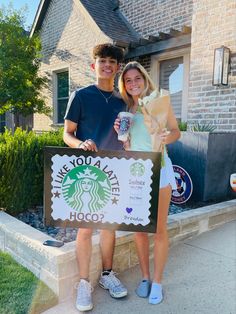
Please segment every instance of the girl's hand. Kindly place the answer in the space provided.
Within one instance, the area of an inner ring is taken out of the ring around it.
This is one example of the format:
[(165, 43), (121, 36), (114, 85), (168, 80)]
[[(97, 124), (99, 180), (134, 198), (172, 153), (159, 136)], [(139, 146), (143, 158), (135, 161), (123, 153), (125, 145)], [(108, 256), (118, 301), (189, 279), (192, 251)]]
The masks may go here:
[[(114, 123), (114, 126), (113, 126), (116, 132), (118, 133), (119, 132), (120, 124), (120, 120), (121, 122), (120, 118), (117, 117)], [(124, 142), (125, 141), (121, 141), (123, 142), (123, 147), (126, 151), (127, 150), (130, 148), (130, 140), (128, 137), (128, 140)]]
[(161, 140), (162, 144), (168, 144), (168, 139), (167, 139), (170, 133), (170, 131), (169, 131), (165, 128), (163, 129), (162, 130), (160, 134), (159, 132), (159, 136)]
[(120, 126), (120, 118), (116, 118), (115, 123), (114, 121), (114, 126), (113, 126), (116, 132), (118, 133)]

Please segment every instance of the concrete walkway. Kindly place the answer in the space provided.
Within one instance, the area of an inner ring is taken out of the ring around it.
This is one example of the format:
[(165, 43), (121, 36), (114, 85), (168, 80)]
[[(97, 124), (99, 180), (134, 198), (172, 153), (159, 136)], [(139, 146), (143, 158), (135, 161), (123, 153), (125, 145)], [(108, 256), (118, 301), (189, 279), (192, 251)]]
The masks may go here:
[[(149, 305), (147, 299), (142, 299), (137, 297), (134, 292), (136, 285), (140, 278), (140, 272), (138, 266), (119, 275), (119, 277), (128, 288), (129, 294), (126, 298), (119, 300), (112, 299), (107, 292), (97, 286), (93, 294), (94, 306), (94, 310), (86, 313), (103, 314), (154, 314), (154, 313), (167, 314), (236, 314), (236, 221), (232, 221), (220, 226), (216, 229), (206, 232), (196, 237), (181, 242), (171, 247), (169, 257), (164, 276), (163, 284), (165, 296), (163, 302), (158, 305)], [(44, 314), (78, 314), (74, 304), (74, 299), (47, 310)]]

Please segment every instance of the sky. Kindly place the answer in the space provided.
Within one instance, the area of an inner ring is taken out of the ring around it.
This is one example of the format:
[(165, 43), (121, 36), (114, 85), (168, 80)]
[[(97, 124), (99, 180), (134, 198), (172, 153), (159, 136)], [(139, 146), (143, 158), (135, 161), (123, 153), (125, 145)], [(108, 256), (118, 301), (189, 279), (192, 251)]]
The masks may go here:
[(40, 0), (0, 0), (0, 8), (2, 5), (7, 6), (10, 2), (13, 4), (13, 8), (18, 10), (19, 9), (26, 5), (27, 5), (28, 9), (28, 12), (26, 12), (26, 27), (31, 27), (32, 24), (39, 4)]

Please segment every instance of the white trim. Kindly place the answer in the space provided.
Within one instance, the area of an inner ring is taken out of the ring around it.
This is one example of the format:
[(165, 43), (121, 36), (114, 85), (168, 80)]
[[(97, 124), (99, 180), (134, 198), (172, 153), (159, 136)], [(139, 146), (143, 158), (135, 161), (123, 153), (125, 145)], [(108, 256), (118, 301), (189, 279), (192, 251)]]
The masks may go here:
[(36, 14), (34, 18), (34, 19), (31, 29), (30, 33), (30, 37), (32, 37), (35, 31), (36, 26), (38, 22), (41, 12), (42, 8), (44, 4), (45, 0), (41, 0), (38, 6)]
[(153, 80), (157, 87), (158, 89), (159, 87), (159, 80), (160, 66), (160, 62), (166, 60), (181, 57), (183, 57), (184, 74), (183, 75), (183, 90), (182, 99), (181, 116), (181, 120), (183, 121), (187, 121), (187, 116), (188, 94), (189, 82), (190, 60), (190, 48), (185, 48), (183, 49), (178, 49), (171, 51), (151, 56), (151, 68), (150, 73)]

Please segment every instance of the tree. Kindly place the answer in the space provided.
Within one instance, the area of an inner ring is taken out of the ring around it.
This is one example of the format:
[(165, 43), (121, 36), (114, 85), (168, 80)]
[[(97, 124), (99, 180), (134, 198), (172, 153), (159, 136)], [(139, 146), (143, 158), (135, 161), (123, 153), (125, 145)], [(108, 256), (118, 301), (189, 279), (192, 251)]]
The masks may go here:
[(19, 115), (26, 116), (35, 113), (43, 113), (47, 114), (51, 111), (46, 105), (40, 93), (42, 88), (46, 86), (47, 78), (45, 77), (39, 76), (38, 72), (40, 65), (40, 57), (41, 43), (38, 35), (29, 36), (29, 32), (24, 31), (24, 22), (25, 18), (22, 11), (15, 11), (10, 6), (7, 10), (0, 8), (0, 114), (3, 114), (9, 111), (15, 114), (18, 119), (16, 119), (16, 126), (19, 126)]

